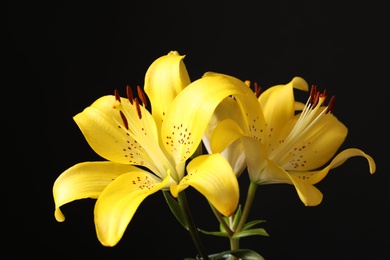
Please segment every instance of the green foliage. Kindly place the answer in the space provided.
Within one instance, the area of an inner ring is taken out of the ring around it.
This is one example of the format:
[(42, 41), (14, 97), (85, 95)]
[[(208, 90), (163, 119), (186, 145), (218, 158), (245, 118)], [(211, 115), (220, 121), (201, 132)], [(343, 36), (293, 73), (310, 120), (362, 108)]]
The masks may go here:
[(163, 191), (164, 197), (166, 200), (167, 204), (168, 204), (170, 209), (173, 214), (181, 224), (182, 226), (188, 230), (188, 226), (185, 218), (179, 205), (178, 201), (174, 198), (173, 197), (169, 191)]
[[(249, 222), (244, 225), (243, 230), (233, 235), (232, 238), (239, 238), (256, 235), (265, 236), (269, 236), (269, 235), (264, 228), (251, 228), (259, 224), (266, 222), (266, 220), (255, 220), (250, 222)], [(212, 235), (222, 237), (229, 237), (227, 232), (224, 229), (222, 225), (220, 225), (220, 231), (208, 231), (200, 229), (197, 229), (201, 232), (208, 235)], [(228, 218), (224, 218), (226, 222), (227, 220), (228, 222)], [(233, 220), (233, 225), (237, 221)], [(235, 218), (236, 220), (236, 215)]]
[(229, 237), (227, 233), (224, 231), (209, 231), (203, 230), (198, 228), (198, 231), (205, 234), (210, 235), (212, 235), (222, 237)]
[(264, 228), (254, 228), (256, 229), (252, 229), (244, 230), (240, 232), (233, 235), (233, 238), (240, 238), (250, 236), (256, 235), (265, 236), (269, 236), (269, 235), (265, 230)]

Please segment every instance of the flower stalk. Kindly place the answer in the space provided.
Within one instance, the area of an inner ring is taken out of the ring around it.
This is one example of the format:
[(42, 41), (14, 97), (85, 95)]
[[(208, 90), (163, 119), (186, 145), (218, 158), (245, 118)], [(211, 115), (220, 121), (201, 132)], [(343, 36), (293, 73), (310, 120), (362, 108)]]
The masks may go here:
[[(253, 204), (254, 199), (258, 185), (255, 183), (251, 181), (249, 187), (248, 186), (248, 191), (242, 214), (239, 222), (235, 231), (235, 233), (236, 233), (240, 232), (243, 228), (249, 215), (251, 208)], [(231, 248), (234, 249), (239, 249), (237, 248)]]
[[(234, 231), (235, 234), (241, 232), (247, 220), (252, 206), (254, 201), (254, 199), (258, 185), (254, 182), (250, 182), (250, 184), (248, 188), (248, 191), (242, 214), (238, 224), (235, 230)], [(230, 246), (231, 250), (235, 250), (240, 249), (239, 240), (239, 238), (234, 238), (230, 237)], [(234, 256), (232, 256), (232, 260), (236, 260), (239, 259)]]

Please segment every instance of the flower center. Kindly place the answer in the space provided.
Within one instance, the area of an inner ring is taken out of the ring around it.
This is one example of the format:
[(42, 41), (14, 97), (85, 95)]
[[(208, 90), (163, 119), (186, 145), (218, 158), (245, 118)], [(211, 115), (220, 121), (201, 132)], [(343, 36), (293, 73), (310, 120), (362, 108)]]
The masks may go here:
[(335, 96), (331, 97), (327, 105), (325, 104), (327, 99), (327, 91), (325, 90), (321, 93), (318, 89), (316, 85), (312, 85), (310, 92), (310, 95), (297, 121), (292, 129), (285, 139), (280, 141), (281, 143), (276, 152), (270, 155), (270, 159), (276, 162), (280, 162), (286, 158), (291, 150), (296, 144), (300, 140), (317, 124), (322, 117), (328, 114), (332, 113), (334, 107), (335, 101)]

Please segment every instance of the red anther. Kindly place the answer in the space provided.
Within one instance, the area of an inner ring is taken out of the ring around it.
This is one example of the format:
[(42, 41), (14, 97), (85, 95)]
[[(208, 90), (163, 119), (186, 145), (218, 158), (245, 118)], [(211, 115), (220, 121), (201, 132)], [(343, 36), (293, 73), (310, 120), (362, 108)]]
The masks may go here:
[(139, 119), (142, 119), (142, 116), (139, 103), (138, 98), (134, 98), (134, 101), (137, 112)]
[(126, 91), (127, 97), (131, 104), (133, 104), (133, 94), (130, 86), (128, 85), (126, 85)]
[(324, 100), (321, 105), (321, 106), (325, 106), (327, 97), (327, 91), (328, 90), (324, 89), (323, 93), (320, 94), (320, 97), (324, 98)]
[(315, 101), (315, 96), (316, 96), (318, 91), (317, 89), (317, 85), (312, 85), (310, 91), (310, 98), (309, 103), (313, 104)]
[(257, 98), (259, 97), (262, 91), (262, 87), (258, 86), (258, 83), (256, 82), (254, 82), (254, 89), (255, 87), (254, 91)]
[(335, 95), (333, 95), (330, 100), (328, 105), (326, 109), (326, 112), (324, 113), (332, 113), (333, 109), (334, 109), (335, 103), (336, 98)]
[(148, 104), (145, 94), (139, 85), (138, 87), (137, 85), (137, 89), (138, 95), (140, 99), (144, 105), (145, 106), (149, 105)]
[(115, 99), (120, 102), (121, 102), (120, 96), (118, 91), (116, 88), (114, 91)]
[(320, 92), (317, 91), (315, 94), (314, 99), (312, 105), (312, 109), (314, 109), (318, 103), (320, 96)]
[(129, 129), (128, 126), (128, 122), (125, 116), (122, 111), (119, 111), (120, 115), (124, 125), (127, 130)]

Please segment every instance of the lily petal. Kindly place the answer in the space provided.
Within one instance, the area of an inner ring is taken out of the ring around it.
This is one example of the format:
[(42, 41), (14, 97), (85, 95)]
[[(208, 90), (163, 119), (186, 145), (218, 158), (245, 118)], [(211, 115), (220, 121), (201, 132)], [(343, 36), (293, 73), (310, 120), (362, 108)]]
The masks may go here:
[(178, 185), (174, 184), (171, 185), (171, 192), (173, 196), (177, 197), (179, 192), (185, 189), (190, 185), (193, 187), (206, 197), (215, 208), (222, 214), (226, 216), (231, 216), (234, 212), (238, 205), (239, 197), (239, 188), (237, 179), (230, 165), (222, 155), (217, 153), (218, 154), (205, 155), (199, 156), (194, 159), (188, 164), (187, 169), (188, 175), (184, 177)]
[(85, 162), (74, 165), (62, 173), (56, 180), (53, 186), (53, 193), (55, 205), (55, 217), (57, 221), (61, 222), (65, 220), (65, 217), (60, 209), (61, 206), (75, 200), (87, 198), (97, 198), (106, 187), (108, 185), (119, 176), (125, 173), (139, 169), (134, 166), (114, 163), (105, 161), (103, 162)]
[(284, 183), (289, 184), (293, 184), (301, 201), (307, 206), (314, 206), (320, 204), (322, 200), (323, 195), (316, 187), (311, 184), (306, 182), (302, 182), (298, 177), (292, 176), (288, 173), (281, 167), (276, 164), (270, 160), (268, 160), (266, 169), (262, 173), (261, 177), (266, 181), (261, 183), (262, 184)]
[(236, 177), (239, 177), (244, 171), (246, 167), (246, 160), (245, 156), (244, 149), (240, 141), (241, 140), (238, 140), (230, 144), (228, 148), (221, 152), (221, 153), (225, 159), (229, 162), (232, 167)]
[(246, 129), (244, 117), (241, 111), (240, 105), (236, 100), (231, 97), (227, 97), (218, 105), (213, 114), (210, 120), (206, 130), (205, 135), (203, 138), (205, 147), (209, 153), (213, 153), (210, 146), (210, 139), (212, 134), (214, 130), (220, 122), (226, 119), (233, 119), (237, 124), (241, 126), (241, 129)]
[(220, 153), (226, 149), (228, 147), (235, 141), (244, 136), (245, 136), (245, 134), (238, 124), (233, 120), (231, 119), (226, 119), (222, 121), (215, 127), (215, 128), (211, 136), (210, 144), (210, 148), (212, 153)]
[(264, 114), (265, 119), (267, 123), (266, 131), (267, 133), (267, 137), (264, 141), (265, 145), (269, 151), (273, 150), (278, 145), (279, 141), (279, 133), (283, 128), (284, 125), (293, 117), (298, 104), (295, 102), (293, 88), (301, 90), (308, 91), (308, 86), (307, 82), (303, 79), (299, 77), (294, 77), (288, 84), (284, 85), (280, 85), (274, 86), (264, 91), (258, 98)]
[(129, 173), (121, 175), (103, 190), (96, 203), (94, 212), (95, 218), (95, 225), (99, 241), (106, 246), (115, 246), (121, 238), (138, 207), (145, 198), (163, 188), (168, 182), (170, 178), (170, 174), (163, 180), (144, 170), (139, 169)]
[(303, 202), (305, 206), (316, 206), (320, 204), (322, 202), (323, 196), (322, 192), (319, 189), (312, 185), (301, 181), (301, 180), (293, 176), (291, 176), (295, 188), (301, 201)]
[[(230, 118), (240, 125), (242, 129), (246, 129), (245, 126), (245, 118), (241, 110), (240, 105), (237, 100), (231, 97), (227, 97), (218, 105), (213, 114), (206, 129), (206, 131), (202, 139), (206, 149), (208, 153), (212, 153), (210, 145), (210, 141), (212, 134), (219, 122), (225, 119)], [(245, 157), (241, 143), (238, 140), (220, 153), (228, 160), (232, 167), (237, 177), (241, 175), (245, 168)]]
[(265, 166), (262, 171), (258, 176), (256, 181), (259, 185), (272, 184), (293, 184), (293, 179), (292, 181), (291, 177), (287, 171), (286, 171), (281, 167), (272, 161), (270, 160), (266, 160), (266, 162)]
[(172, 103), (170, 108), (162, 125), (162, 133), (163, 143), (166, 149), (172, 156), (173, 161), (178, 164), (188, 159), (194, 153), (202, 139), (209, 121), (217, 105), (225, 98), (231, 95), (239, 96), (242, 95), (250, 95), (254, 96), (246, 84), (238, 79), (221, 74), (213, 74), (194, 81), (181, 92)]
[(258, 141), (253, 139), (252, 137), (245, 136), (240, 139), (244, 148), (244, 152), (245, 152), (248, 171), (249, 176), (251, 181), (257, 183), (261, 183), (263, 176), (263, 172), (267, 165), (268, 160), (267, 159), (266, 149), (262, 143)]
[(350, 148), (344, 150), (335, 156), (328, 166), (321, 170), (315, 171), (304, 172), (298, 171), (289, 171), (290, 174), (298, 178), (303, 182), (306, 182), (311, 184), (315, 184), (321, 181), (327, 175), (330, 170), (339, 166), (343, 164), (349, 158), (357, 156), (361, 156), (367, 159), (369, 166), (369, 171), (372, 175), (376, 170), (376, 164), (372, 157), (361, 150), (356, 148)]
[(168, 169), (169, 163), (159, 147), (157, 136), (157, 130), (153, 118), (147, 110), (142, 106), (139, 107), (142, 115), (142, 121), (139, 117), (135, 107), (126, 99), (122, 99), (120, 105), (123, 106), (129, 126), (128, 130), (124, 127), (122, 119), (118, 110), (113, 108), (115, 97), (111, 95), (99, 98), (91, 105), (75, 116), (74, 119), (90, 146), (97, 154), (110, 161), (125, 164), (132, 164), (144, 166), (156, 173), (166, 172), (153, 162), (158, 160), (160, 165), (164, 165)]
[[(292, 170), (298, 170), (305, 171), (319, 168), (329, 161), (336, 153), (346, 138), (348, 131), (345, 125), (338, 120), (333, 114), (326, 114), (320, 118), (316, 124), (305, 132), (297, 141), (291, 144), (291, 147), (287, 153), (288, 155), (278, 163), (287, 171)], [(300, 115), (296, 115), (286, 126), (284, 130), (291, 131), (290, 128), (295, 124)]]
[(146, 72), (144, 90), (150, 100), (152, 108), (152, 113), (159, 128), (166, 112), (167, 112), (168, 108), (173, 100), (186, 86), (190, 84), (190, 79), (183, 60), (185, 56), (181, 56), (177, 51), (171, 51), (166, 55), (159, 58), (153, 62)]

